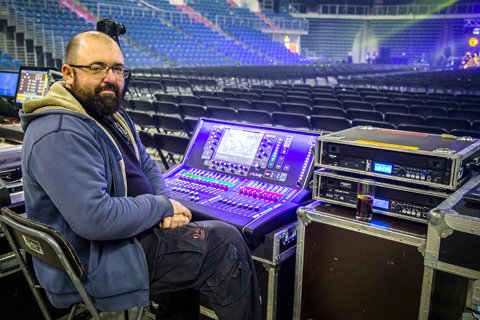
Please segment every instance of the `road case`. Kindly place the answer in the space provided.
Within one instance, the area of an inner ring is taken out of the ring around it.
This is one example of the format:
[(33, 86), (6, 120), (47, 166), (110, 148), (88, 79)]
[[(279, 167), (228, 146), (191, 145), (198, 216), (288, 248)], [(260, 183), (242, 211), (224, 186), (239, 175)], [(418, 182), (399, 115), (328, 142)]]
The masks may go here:
[[(469, 203), (464, 201), (463, 196), (468, 192), (474, 188), (478, 188), (480, 183), (480, 175), (477, 175), (463, 186), (449, 198), (440, 204), (437, 208), (430, 211), (428, 218), (428, 224), (427, 243), (425, 253), (425, 266), (460, 276), (469, 279), (469, 284), (467, 290), (467, 294), (466, 309), (480, 310), (480, 256), (479, 252), (480, 244), (480, 205)], [(425, 301), (425, 310), (427, 310), (429, 302)]]
[[(427, 213), (449, 197), (451, 193), (433, 190), (420, 186), (413, 188), (400, 182), (386, 183), (384, 179), (376, 178), (375, 189), (375, 198), (373, 202), (373, 212), (419, 222), (427, 224)], [(321, 168), (314, 171), (313, 198), (335, 204), (349, 207), (356, 208), (358, 181), (364, 177), (350, 173), (339, 174), (331, 170)]]
[(480, 155), (480, 141), (469, 137), (455, 137), (451, 135), (438, 135), (374, 128), (367, 126), (359, 126), (323, 136), (317, 138), (315, 161), (315, 166), (325, 168), (350, 172), (431, 187), (440, 189), (455, 190), (471, 177), (470, 169), (475, 168)]
[[(460, 283), (447, 274), (436, 274), (432, 271), (425, 277), (424, 258), (422, 254), (425, 248), (427, 229), (427, 225), (375, 214), (371, 223), (359, 222), (354, 219), (355, 209), (333, 205), (319, 201), (313, 204), (297, 209), (298, 223), (294, 312), (294, 320), (341, 320), (346, 319), (391, 320), (420, 319), (421, 300), (432, 293), (433, 283), (437, 287), (440, 297), (444, 297), (441, 283), (448, 283), (450, 292), (463, 292), (467, 283)], [(460, 295), (454, 294), (445, 298), (431, 308), (436, 309), (439, 304), (454, 310), (456, 305), (460, 305), (455, 312), (460, 315), (463, 310), (463, 301), (457, 302)], [(442, 316), (434, 319), (454, 319), (447, 316)], [(436, 277), (435, 281), (428, 281)]]

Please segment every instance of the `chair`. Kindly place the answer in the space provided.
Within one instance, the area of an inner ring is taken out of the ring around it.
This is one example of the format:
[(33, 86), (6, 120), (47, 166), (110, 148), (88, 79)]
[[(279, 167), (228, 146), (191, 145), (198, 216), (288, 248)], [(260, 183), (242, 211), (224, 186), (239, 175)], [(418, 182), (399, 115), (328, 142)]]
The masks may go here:
[(390, 123), (381, 121), (375, 121), (362, 119), (352, 120), (352, 127), (359, 126), (370, 126), (379, 128), (390, 129), (397, 129), (396, 126)]
[(283, 112), (273, 112), (272, 116), (274, 125), (281, 127), (285, 127), (297, 129), (303, 129), (310, 130), (310, 122), (307, 116), (298, 114), (287, 113)]
[(363, 97), (362, 97), (359, 95), (341, 94), (337, 94), (337, 99), (342, 101), (345, 102), (346, 100), (351, 101), (357, 101), (362, 102), (364, 101)]
[(140, 126), (141, 130), (153, 128), (157, 127), (151, 115), (147, 113), (134, 111), (127, 111), (128, 114), (132, 120), (136, 125)]
[(180, 103), (188, 104), (201, 105), (202, 103), (199, 97), (195, 96), (181, 95), (176, 98), (178, 99)]
[(214, 93), (210, 91), (194, 90), (193, 93), (195, 96), (200, 97), (213, 97), (214, 95)]
[(158, 92), (161, 91), (159, 92), (165, 91), (163, 86), (161, 82), (159, 81), (150, 81), (146, 83), (148, 83), (148, 87), (150, 91), (151, 94), (153, 95)]
[(177, 98), (176, 96), (168, 94), (155, 93), (154, 96), (157, 101), (169, 102), (174, 103), (178, 103)]
[(374, 108), (373, 104), (369, 102), (358, 101), (354, 101), (346, 100), (348, 101), (343, 101), (343, 107), (345, 110), (352, 109), (370, 110), (374, 110)]
[(480, 131), (480, 121), (476, 120), (478, 121), (474, 121), (472, 124), (471, 130), (478, 131)]
[(180, 110), (177, 104), (176, 103), (166, 102), (154, 101), (153, 104), (154, 108), (156, 109), (157, 113), (163, 114), (180, 116)]
[(325, 107), (321, 107), (315, 106), (312, 110), (312, 114), (315, 115), (327, 116), (336, 117), (341, 117), (346, 118), (347, 114), (345, 110), (338, 108)]
[(463, 98), (451, 97), (447, 97), (442, 100), (442, 101), (449, 102), (453, 102), (461, 104), (462, 103), (473, 103), (474, 101), (474, 99), (470, 98)]
[(267, 125), (271, 126), (273, 125), (273, 121), (272, 117), (269, 112), (262, 110), (247, 110), (241, 109), (239, 110), (238, 111), (238, 116), (240, 121), (259, 125)]
[(208, 118), (209, 116), (207, 112), (205, 107), (200, 105), (196, 105), (180, 103), (179, 106), (180, 111), (183, 118), (188, 118), (186, 117), (195, 118), (199, 118), (203, 117)]
[(394, 102), (389, 98), (385, 97), (369, 96), (364, 97), (364, 99), (367, 102), (375, 104), (380, 103), (390, 103)]
[(384, 114), (388, 112), (393, 113), (409, 114), (409, 110), (408, 106), (399, 104), (389, 103), (377, 103), (374, 108), (375, 110), (380, 112)]
[(429, 100), (431, 101), (426, 101), (426, 105), (429, 106), (433, 106), (442, 107), (448, 110), (449, 109), (458, 109), (459, 107), (458, 103), (454, 102), (442, 101), (435, 101)]
[(302, 114), (308, 116), (312, 115), (312, 108), (308, 105), (296, 103), (283, 102), (281, 105), (282, 112), (298, 114)]
[(280, 95), (285, 97), (286, 96), (286, 92), (281, 90), (269, 89), (266, 90), (265, 89), (262, 95), (265, 94), (272, 95), (270, 94), (276, 95)]
[(197, 118), (185, 118), (184, 121), (187, 131), (188, 136), (192, 136), (194, 132), (199, 119)]
[(202, 96), (201, 99), (203, 105), (207, 107), (213, 106), (216, 107), (226, 107), (225, 104), (224, 100), (222, 98), (214, 97), (208, 97)]
[(369, 110), (354, 109), (350, 109), (348, 110), (347, 111), (347, 115), (350, 120), (361, 119), (366, 120), (379, 121), (383, 122), (384, 118), (383, 114), (377, 111)]
[(227, 98), (226, 100), (225, 98), (225, 103), (228, 108), (232, 108), (237, 110), (242, 109), (252, 109), (252, 105), (250, 101), (242, 99), (237, 99)]
[(413, 97), (413, 99), (417, 99), (425, 101), (429, 100), (432, 101), (439, 101), (442, 99), (438, 96), (433, 96), (426, 94), (414, 94)]
[[(173, 155), (178, 155), (183, 156), (187, 150), (190, 139), (189, 138), (173, 135), (156, 133), (153, 136), (157, 149), (160, 155), (162, 162), (167, 170), (171, 167), (166, 159), (170, 158), (174, 164), (175, 162)], [(167, 152), (167, 158), (163, 155), (162, 151)]]
[(472, 122), (473, 121), (480, 120), (480, 110), (476, 111), (472, 110), (467, 110), (449, 109), (447, 113), (449, 118), (463, 118), (468, 120)]
[(450, 134), (461, 137), (466, 136), (468, 136), (476, 139), (480, 139), (480, 133), (479, 131), (467, 130), (461, 130), (455, 129), (450, 131)]
[(396, 127), (399, 130), (413, 132), (427, 133), (434, 134), (445, 134), (446, 132), (447, 131), (443, 128), (439, 127), (430, 127), (422, 125), (410, 125), (402, 124)]
[(343, 108), (343, 102), (339, 100), (335, 99), (323, 99), (315, 98), (314, 101), (314, 106), (331, 107), (339, 108)]
[(340, 131), (346, 129), (351, 128), (351, 123), (348, 119), (340, 117), (321, 116), (313, 115), (310, 118), (311, 126), (313, 131), (322, 131), (333, 132)]
[(235, 93), (233, 92), (214, 92), (214, 95), (217, 97), (224, 99), (231, 98), (235, 99), (237, 97)]
[(260, 100), (260, 95), (252, 93), (237, 93), (237, 98), (240, 99), (244, 99), (250, 101), (250, 102), (254, 100)]
[(130, 100), (130, 102), (135, 110), (140, 111), (152, 113), (155, 113), (156, 111), (156, 110), (151, 102), (143, 100)]
[(147, 148), (152, 148), (156, 149), (156, 147), (152, 134), (151, 134), (148, 132), (144, 131), (140, 131), (139, 134), (140, 141), (141, 141), (143, 145)]
[(429, 116), (447, 117), (447, 110), (441, 107), (423, 106), (418, 106), (414, 105), (410, 107), (410, 113), (423, 116), (425, 118)]
[[(261, 95), (261, 96), (261, 100), (266, 101), (271, 101), (275, 102), (280, 103), (286, 102), (286, 98), (282, 95), (274, 94), (267, 94), (265, 93)], [(256, 99), (256, 100), (260, 100), (260, 99)], [(254, 101), (256, 101), (255, 100), (251, 100)]]
[(230, 87), (226, 87), (222, 89), (224, 90), (222, 91), (227, 92), (235, 93), (240, 93), (244, 91), (240, 88)]
[(229, 121), (238, 121), (238, 118), (237, 111), (234, 109), (223, 107), (207, 107), (207, 111), (209, 115), (210, 118)]
[(455, 129), (466, 130), (471, 130), (471, 124), (469, 120), (457, 118), (453, 118), (433, 117), (428, 117), (426, 120), (426, 124), (429, 126), (445, 128), (448, 132)]
[(302, 97), (306, 98), (310, 98), (310, 92), (300, 91), (295, 91), (291, 90), (293, 91), (288, 91), (286, 92), (287, 100), (289, 96)]
[(425, 120), (422, 116), (418, 115), (414, 115), (391, 113), (386, 113), (384, 117), (385, 122), (389, 122), (397, 126), (397, 127), (401, 124), (421, 125), (425, 125)]
[(394, 99), (394, 103), (397, 104), (403, 104), (409, 106), (409, 107), (413, 105), (425, 105), (424, 101), (419, 99), (414, 99), (396, 98), (398, 99)]
[(189, 80), (183, 79), (175, 79), (176, 86), (179, 92), (181, 91), (185, 91), (190, 92), (193, 90), (192, 85)]
[[(30, 220), (19, 215), (7, 208), (1, 209), (0, 226), (3, 230), (32, 291), (45, 319), (51, 319), (49, 312), (41, 294), (40, 286), (35, 279), (27, 264), (26, 259), (20, 251), (22, 249), (27, 253), (46, 263), (67, 273), (82, 299), (83, 303), (74, 303), (68, 319), (73, 319), (78, 309), (83, 308), (88, 310), (95, 320), (101, 320), (101, 317), (79, 278), (85, 271), (77, 254), (72, 246), (65, 236), (55, 229), (41, 223)], [(143, 307), (140, 307), (136, 318), (140, 320), (143, 314)]]
[(313, 100), (308, 97), (290, 96), (287, 95), (287, 102), (291, 103), (309, 105), (307, 106), (312, 106), (313, 104)]
[(336, 99), (336, 96), (332, 93), (321, 93), (315, 92), (311, 94), (311, 99)]
[(252, 103), (252, 107), (257, 110), (262, 110), (266, 111), (270, 113), (274, 112), (281, 111), (281, 107), (279, 103), (271, 101), (263, 101), (253, 100)]
[(174, 132), (187, 133), (187, 132), (184, 121), (179, 117), (175, 116), (165, 115), (158, 115), (156, 114), (152, 116), (156, 126), (158, 132), (161, 132), (161, 129), (167, 133), (170, 132)]
[(480, 104), (478, 103), (462, 103), (459, 107), (459, 109), (464, 110), (473, 110), (480, 111)]

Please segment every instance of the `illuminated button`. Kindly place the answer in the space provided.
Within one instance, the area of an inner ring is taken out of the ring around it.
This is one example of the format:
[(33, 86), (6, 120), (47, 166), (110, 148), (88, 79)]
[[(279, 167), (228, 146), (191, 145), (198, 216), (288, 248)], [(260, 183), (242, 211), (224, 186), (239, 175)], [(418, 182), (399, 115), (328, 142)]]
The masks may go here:
[(420, 175), (418, 174), (416, 174), (415, 177), (415, 179), (418, 179), (416, 180), (420, 179)]
[(190, 199), (190, 201), (194, 201), (195, 197), (193, 196), (191, 196)]
[(410, 178), (410, 173), (407, 173), (406, 176), (408, 178)]
[(197, 202), (201, 199), (199, 197), (195, 197), (195, 202)]
[(425, 180), (426, 179), (425, 175), (421, 175), (420, 178), (421, 180)]

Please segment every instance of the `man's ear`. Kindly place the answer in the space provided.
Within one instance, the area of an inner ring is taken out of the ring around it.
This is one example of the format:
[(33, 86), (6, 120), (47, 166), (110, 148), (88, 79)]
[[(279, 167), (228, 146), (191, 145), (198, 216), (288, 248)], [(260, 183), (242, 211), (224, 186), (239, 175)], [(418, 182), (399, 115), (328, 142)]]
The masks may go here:
[(66, 64), (65, 63), (62, 67), (62, 73), (66, 83), (68, 87), (71, 87), (73, 85), (75, 74), (74, 76), (73, 68)]

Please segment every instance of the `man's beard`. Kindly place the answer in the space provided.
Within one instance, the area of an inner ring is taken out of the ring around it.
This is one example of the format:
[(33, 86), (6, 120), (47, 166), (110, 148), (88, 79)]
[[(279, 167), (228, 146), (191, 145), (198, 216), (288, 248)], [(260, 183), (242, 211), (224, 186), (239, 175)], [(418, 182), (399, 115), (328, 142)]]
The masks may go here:
[[(100, 85), (96, 87), (93, 94), (85, 90), (79, 85), (75, 79), (72, 86), (72, 90), (77, 97), (80, 101), (82, 105), (88, 113), (94, 113), (98, 115), (111, 116), (120, 109), (120, 105), (123, 99), (123, 95), (119, 87), (113, 84), (107, 83), (102, 87)], [(112, 90), (115, 94), (106, 94), (100, 95), (100, 93), (105, 90)]]

